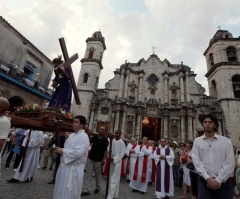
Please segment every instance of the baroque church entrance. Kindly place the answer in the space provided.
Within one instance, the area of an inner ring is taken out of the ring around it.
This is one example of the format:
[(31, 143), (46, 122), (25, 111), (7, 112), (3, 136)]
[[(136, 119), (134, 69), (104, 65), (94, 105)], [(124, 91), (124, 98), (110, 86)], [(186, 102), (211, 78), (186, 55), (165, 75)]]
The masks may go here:
[(155, 141), (160, 139), (161, 133), (161, 119), (159, 118), (143, 117), (142, 126), (142, 137), (146, 136), (147, 137), (151, 140), (154, 140)]

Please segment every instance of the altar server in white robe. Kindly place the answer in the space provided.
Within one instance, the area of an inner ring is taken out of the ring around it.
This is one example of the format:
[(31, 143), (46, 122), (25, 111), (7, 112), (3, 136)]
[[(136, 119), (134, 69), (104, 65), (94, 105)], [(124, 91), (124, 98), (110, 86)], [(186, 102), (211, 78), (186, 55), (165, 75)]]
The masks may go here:
[(173, 175), (172, 167), (174, 160), (174, 154), (171, 148), (166, 145), (166, 139), (160, 139), (159, 144), (159, 145), (153, 155), (156, 165), (156, 179), (155, 183), (156, 183), (155, 189), (155, 193), (156, 197), (160, 199), (161, 197), (166, 198), (170, 197), (168, 196), (173, 196), (174, 192), (174, 188)]
[(135, 138), (131, 138), (130, 142), (127, 147), (126, 151), (126, 155), (129, 156), (125, 159), (127, 159), (126, 166), (126, 178), (127, 182), (130, 182), (131, 179), (133, 174), (135, 162), (136, 162), (136, 157), (137, 157), (134, 150), (137, 145), (137, 142)]
[(118, 196), (118, 195), (120, 180), (121, 173), (122, 159), (125, 153), (125, 143), (120, 139), (121, 135), (121, 131), (120, 130), (116, 130), (118, 131), (115, 131), (115, 139), (112, 140), (112, 146), (110, 164), (109, 184), (108, 194), (107, 199), (111, 199), (119, 197)]
[(147, 190), (148, 179), (149, 174), (148, 169), (148, 156), (151, 155), (151, 151), (148, 145), (147, 144), (148, 139), (147, 137), (143, 137), (142, 140), (142, 145), (138, 145), (134, 150), (137, 157), (134, 167), (133, 175), (129, 185), (133, 190), (131, 191), (136, 192), (140, 191), (139, 192), (140, 194), (144, 194)]
[(20, 173), (20, 169), (22, 164), (23, 159), (20, 163), (18, 169), (12, 179), (8, 180), (6, 180), (10, 183), (12, 183), (20, 181), (30, 182), (32, 181), (34, 176), (37, 172), (39, 159), (40, 155), (40, 147), (42, 146), (43, 140), (43, 132), (41, 131), (32, 131), (30, 137), (29, 136), (30, 131), (28, 129), (24, 134), (25, 136), (22, 146), (26, 146), (26, 145), (28, 141), (28, 146), (25, 157), (22, 171)]
[(89, 139), (87, 135), (84, 130), (84, 126), (86, 123), (86, 117), (79, 115), (74, 118), (73, 129), (75, 133), (70, 134), (70, 135), (64, 144), (64, 148), (56, 148), (55, 153), (61, 155), (60, 160), (60, 164), (57, 173), (55, 184), (53, 199), (77, 199), (81, 198), (81, 192), (84, 173), (84, 169), (87, 155), (89, 146)]

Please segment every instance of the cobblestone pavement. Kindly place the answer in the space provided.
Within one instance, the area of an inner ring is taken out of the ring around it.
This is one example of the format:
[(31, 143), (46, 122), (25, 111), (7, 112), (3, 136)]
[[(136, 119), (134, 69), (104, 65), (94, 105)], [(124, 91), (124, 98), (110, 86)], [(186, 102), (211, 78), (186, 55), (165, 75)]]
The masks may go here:
[[(0, 180), (0, 198), (3, 199), (52, 199), (54, 185), (48, 185), (47, 182), (51, 179), (52, 171), (45, 169), (46, 170), (39, 169), (37, 174), (31, 183), (21, 183), (23, 182), (15, 183), (6, 183), (6, 180), (12, 178), (14, 174), (13, 168), (6, 170), (4, 167), (6, 156), (5, 154), (2, 161), (3, 165), (2, 166), (2, 177)], [(156, 198), (154, 194), (154, 186), (149, 186), (146, 194), (142, 195), (139, 193), (133, 193), (125, 180), (121, 179), (119, 194), (118, 199), (131, 199), (135, 198), (140, 199), (152, 199)], [(102, 176), (102, 181), (100, 193), (96, 194), (91, 193), (90, 195), (82, 197), (82, 199), (104, 199), (105, 191), (106, 178)], [(182, 194), (182, 190), (179, 190), (179, 188), (175, 187), (175, 196), (170, 198), (174, 199), (178, 199)], [(94, 192), (94, 186), (91, 191)], [(96, 181), (93, 179), (92, 184)], [(14, 164), (11, 162), (11, 166)], [(189, 194), (187, 198), (190, 198)]]

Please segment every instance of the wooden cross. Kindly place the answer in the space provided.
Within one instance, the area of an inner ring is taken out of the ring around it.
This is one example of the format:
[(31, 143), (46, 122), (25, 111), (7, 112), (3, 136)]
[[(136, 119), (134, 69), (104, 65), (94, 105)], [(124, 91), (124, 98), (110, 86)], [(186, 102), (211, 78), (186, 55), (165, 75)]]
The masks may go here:
[(153, 46), (152, 48), (153, 50), (153, 54), (155, 54), (154, 49), (157, 48)]
[(76, 53), (72, 56), (69, 58), (68, 52), (66, 46), (64, 38), (60, 38), (59, 40), (61, 48), (65, 62), (64, 65), (63, 63), (64, 68), (69, 68), (71, 71), (70, 79), (72, 86), (73, 91), (75, 100), (77, 105), (80, 105), (81, 104), (80, 99), (78, 94), (76, 85), (74, 77), (72, 71), (71, 65), (74, 61), (78, 59), (78, 54)]
[(216, 27), (220, 30), (221, 26)]

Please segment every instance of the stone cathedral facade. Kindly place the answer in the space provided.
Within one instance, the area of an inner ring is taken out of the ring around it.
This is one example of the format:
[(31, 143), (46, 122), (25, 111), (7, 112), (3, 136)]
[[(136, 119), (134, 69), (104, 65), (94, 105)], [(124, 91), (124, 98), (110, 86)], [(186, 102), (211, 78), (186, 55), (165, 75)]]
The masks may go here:
[(101, 126), (105, 126), (108, 132), (113, 132), (119, 128), (122, 132), (122, 136), (127, 138), (134, 137), (140, 140), (144, 135), (151, 139), (156, 140), (162, 137), (180, 142), (184, 142), (189, 139), (192, 140), (203, 133), (203, 129), (199, 121), (201, 115), (212, 113), (219, 119), (219, 126), (218, 133), (228, 137), (237, 144), (240, 136), (240, 42), (240, 38), (233, 38), (231, 33), (219, 29), (211, 40), (204, 54), (206, 58), (208, 72), (206, 76), (208, 80), (209, 90), (210, 96), (205, 95), (205, 89), (195, 79), (196, 74), (187, 66), (182, 63), (177, 64), (173, 64), (166, 59), (162, 60), (155, 54), (150, 55), (147, 60), (141, 59), (135, 63), (126, 62), (114, 71), (114, 78), (106, 82), (104, 89), (98, 89), (98, 81), (100, 77), (101, 70), (103, 70), (102, 62), (103, 54), (106, 49), (105, 40), (100, 31), (96, 32), (86, 40), (87, 45), (84, 57), (81, 61), (82, 65), (77, 86), (81, 102), (80, 106), (73, 105), (72, 111), (87, 117), (90, 129), (96, 130)]

